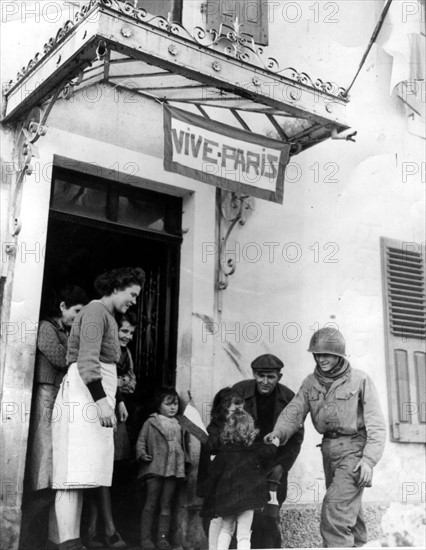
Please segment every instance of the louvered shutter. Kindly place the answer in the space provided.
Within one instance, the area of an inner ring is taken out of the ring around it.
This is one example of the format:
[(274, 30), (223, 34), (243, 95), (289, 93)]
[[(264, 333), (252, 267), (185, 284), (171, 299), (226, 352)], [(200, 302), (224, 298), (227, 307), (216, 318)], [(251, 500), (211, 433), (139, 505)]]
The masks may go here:
[(256, 44), (263, 45), (268, 45), (268, 13), (267, 0), (206, 0), (203, 5), (203, 10), (205, 14), (206, 28), (219, 30), (220, 24), (225, 24), (228, 26), (223, 28), (223, 34), (226, 34), (233, 29), (232, 23), (238, 16), (238, 21), (241, 26), (240, 33), (252, 36)]
[(425, 269), (424, 252), (419, 244), (381, 238), (384, 290), (385, 328), (387, 355), (387, 369), (392, 435), (393, 441), (426, 443), (426, 345), (425, 336), (426, 324)]
[(167, 18), (169, 11), (172, 15), (172, 20), (176, 22), (181, 22), (182, 8), (182, 0), (137, 0), (137, 7), (145, 9), (149, 13), (156, 15), (160, 15)]

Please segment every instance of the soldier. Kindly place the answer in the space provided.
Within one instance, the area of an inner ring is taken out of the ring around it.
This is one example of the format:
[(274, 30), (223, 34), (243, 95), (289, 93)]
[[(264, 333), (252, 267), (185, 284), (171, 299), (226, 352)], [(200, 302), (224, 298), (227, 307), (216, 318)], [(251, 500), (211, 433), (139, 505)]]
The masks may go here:
[(309, 411), (316, 431), (323, 435), (321, 447), (327, 491), (322, 506), (320, 529), (325, 547), (345, 547), (362, 546), (368, 540), (361, 504), (364, 487), (371, 486), (373, 469), (383, 454), (386, 432), (384, 418), (380, 408), (378, 395), (370, 378), (362, 371), (352, 368), (345, 356), (345, 342), (341, 333), (334, 328), (328, 327), (319, 330), (312, 336), (308, 352), (313, 353), (316, 363), (315, 370), (303, 382), (296, 396), (279, 417), (272, 432), (266, 436), (265, 441), (270, 443), (274, 437), (278, 437), (284, 446), (303, 424)]
[[(260, 432), (259, 437), (263, 437), (270, 432), (279, 416), (296, 394), (287, 387), (279, 383), (282, 376), (280, 371), (284, 366), (283, 362), (275, 356), (270, 354), (265, 354), (255, 359), (251, 365), (253, 371), (254, 379), (241, 381), (233, 387), (244, 400), (244, 409), (253, 417)], [(281, 538), (278, 524), (279, 510), (286, 497), (288, 472), (298, 456), (303, 438), (303, 426), (299, 429), (296, 429), (285, 447), (280, 447), (268, 467), (267, 475), (271, 498), (268, 504), (262, 512), (255, 512), (252, 527), (252, 535), (251, 544), (252, 548), (281, 548)]]

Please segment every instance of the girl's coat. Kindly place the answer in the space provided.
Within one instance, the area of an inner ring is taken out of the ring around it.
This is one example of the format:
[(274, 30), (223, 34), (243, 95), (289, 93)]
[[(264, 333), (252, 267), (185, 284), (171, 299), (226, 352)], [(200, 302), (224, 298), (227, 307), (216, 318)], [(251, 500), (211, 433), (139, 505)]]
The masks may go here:
[(203, 485), (205, 499), (200, 516), (211, 517), (223, 517), (237, 515), (247, 510), (260, 509), (267, 504), (269, 497), (266, 475), (262, 467), (261, 460), (269, 458), (276, 452), (276, 447), (272, 445), (266, 445), (262, 443), (254, 443), (248, 447), (244, 445), (228, 443), (222, 446), (209, 468), (208, 476)]
[[(168, 442), (157, 413), (152, 413), (144, 424), (138, 438), (136, 446), (136, 454), (137, 460), (141, 462), (138, 474), (138, 479), (149, 475), (161, 476), (165, 476), (167, 464), (168, 450)], [(187, 468), (190, 464), (189, 456), (187, 450), (187, 434), (182, 431), (182, 446), (185, 456), (185, 462)], [(148, 462), (142, 462), (142, 455), (152, 455), (152, 461)]]
[(213, 419), (207, 427), (207, 431), (209, 435), (207, 442), (201, 445), (201, 447), (198, 468), (196, 493), (198, 497), (205, 498), (208, 486), (208, 477), (213, 458), (218, 452), (222, 445), (220, 441), (220, 435), (223, 429), (224, 423), (217, 420)]

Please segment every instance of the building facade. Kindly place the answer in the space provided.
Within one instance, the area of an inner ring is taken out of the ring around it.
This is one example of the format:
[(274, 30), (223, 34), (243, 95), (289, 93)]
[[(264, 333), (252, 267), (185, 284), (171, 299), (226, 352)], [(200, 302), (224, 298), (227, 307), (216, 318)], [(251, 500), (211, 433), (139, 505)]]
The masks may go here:
[[(368, 373), (376, 383), (389, 428), (384, 457), (375, 470), (373, 487), (364, 493), (372, 539), (381, 538), (381, 517), (392, 502), (416, 510), (425, 500), (426, 406), (425, 402), (424, 157), (425, 83), (415, 71), (418, 61), (412, 50), (424, 43), (424, 1), (396, 2), (347, 99), (345, 92), (358, 67), (384, 6), (382, 1), (317, 2), (209, 1), (128, 2), (93, 0), (89, 2), (6, 2), (2, 7), (2, 46), (14, 44), (14, 54), (2, 60), (3, 96), (1, 208), (2, 218), (1, 487), (2, 526), (1, 549), (18, 549), (20, 519), (37, 331), (43, 287), (74, 282), (91, 292), (91, 282), (101, 270), (124, 265), (140, 265), (147, 272), (147, 283), (137, 311), (141, 322), (134, 349), (141, 401), (160, 384), (174, 384), (185, 400), (189, 393), (207, 423), (213, 395), (221, 388), (251, 376), (250, 362), (261, 353), (273, 353), (284, 361), (283, 382), (295, 391), (314, 365), (307, 348), (312, 332), (324, 326), (335, 326), (345, 334), (350, 363)], [(286, 547), (319, 547), (318, 514), (325, 489), (317, 435), (308, 419), (303, 448), (290, 474), (289, 493), (281, 512), (283, 541)], [(181, 539), (187, 548), (203, 545), (197, 519), (199, 504), (193, 486), (194, 471), (181, 507)], [(237, 171), (216, 176), (210, 164), (221, 131), (230, 141), (223, 146)], [(264, 49), (239, 41), (250, 33)], [(239, 159), (231, 140), (246, 141)], [(202, 32), (221, 25), (230, 36)], [(194, 439), (191, 447), (195, 464), (199, 450)], [(307, 75), (323, 76), (321, 82)]]

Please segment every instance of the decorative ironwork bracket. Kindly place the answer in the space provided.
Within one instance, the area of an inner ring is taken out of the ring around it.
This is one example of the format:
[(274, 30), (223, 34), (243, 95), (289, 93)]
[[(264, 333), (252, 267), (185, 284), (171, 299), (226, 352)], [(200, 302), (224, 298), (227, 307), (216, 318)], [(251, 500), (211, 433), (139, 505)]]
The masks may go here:
[(26, 175), (31, 175), (33, 170), (31, 162), (33, 157), (38, 155), (37, 148), (35, 144), (42, 136), (46, 135), (47, 129), (46, 123), (55, 103), (59, 97), (69, 99), (75, 86), (77, 86), (82, 82), (84, 74), (82, 69), (76, 77), (66, 81), (56, 88), (46, 103), (41, 107), (35, 107), (31, 110), (23, 124), (17, 139), (18, 168), (11, 204), (12, 211), (9, 224), (9, 232), (12, 237), (17, 237), (21, 231), (22, 225), (22, 221), (19, 217), (20, 204), (18, 198), (24, 180)]
[(232, 232), (237, 224), (244, 225), (249, 215), (254, 209), (254, 200), (252, 197), (233, 192), (221, 190), (220, 197), (221, 196), (219, 230), (219, 263), (218, 282), (217, 284), (218, 290), (224, 290), (228, 287), (229, 281), (229, 276), (235, 273), (237, 261), (235, 257), (235, 252), (230, 253), (227, 249), (228, 241)]

